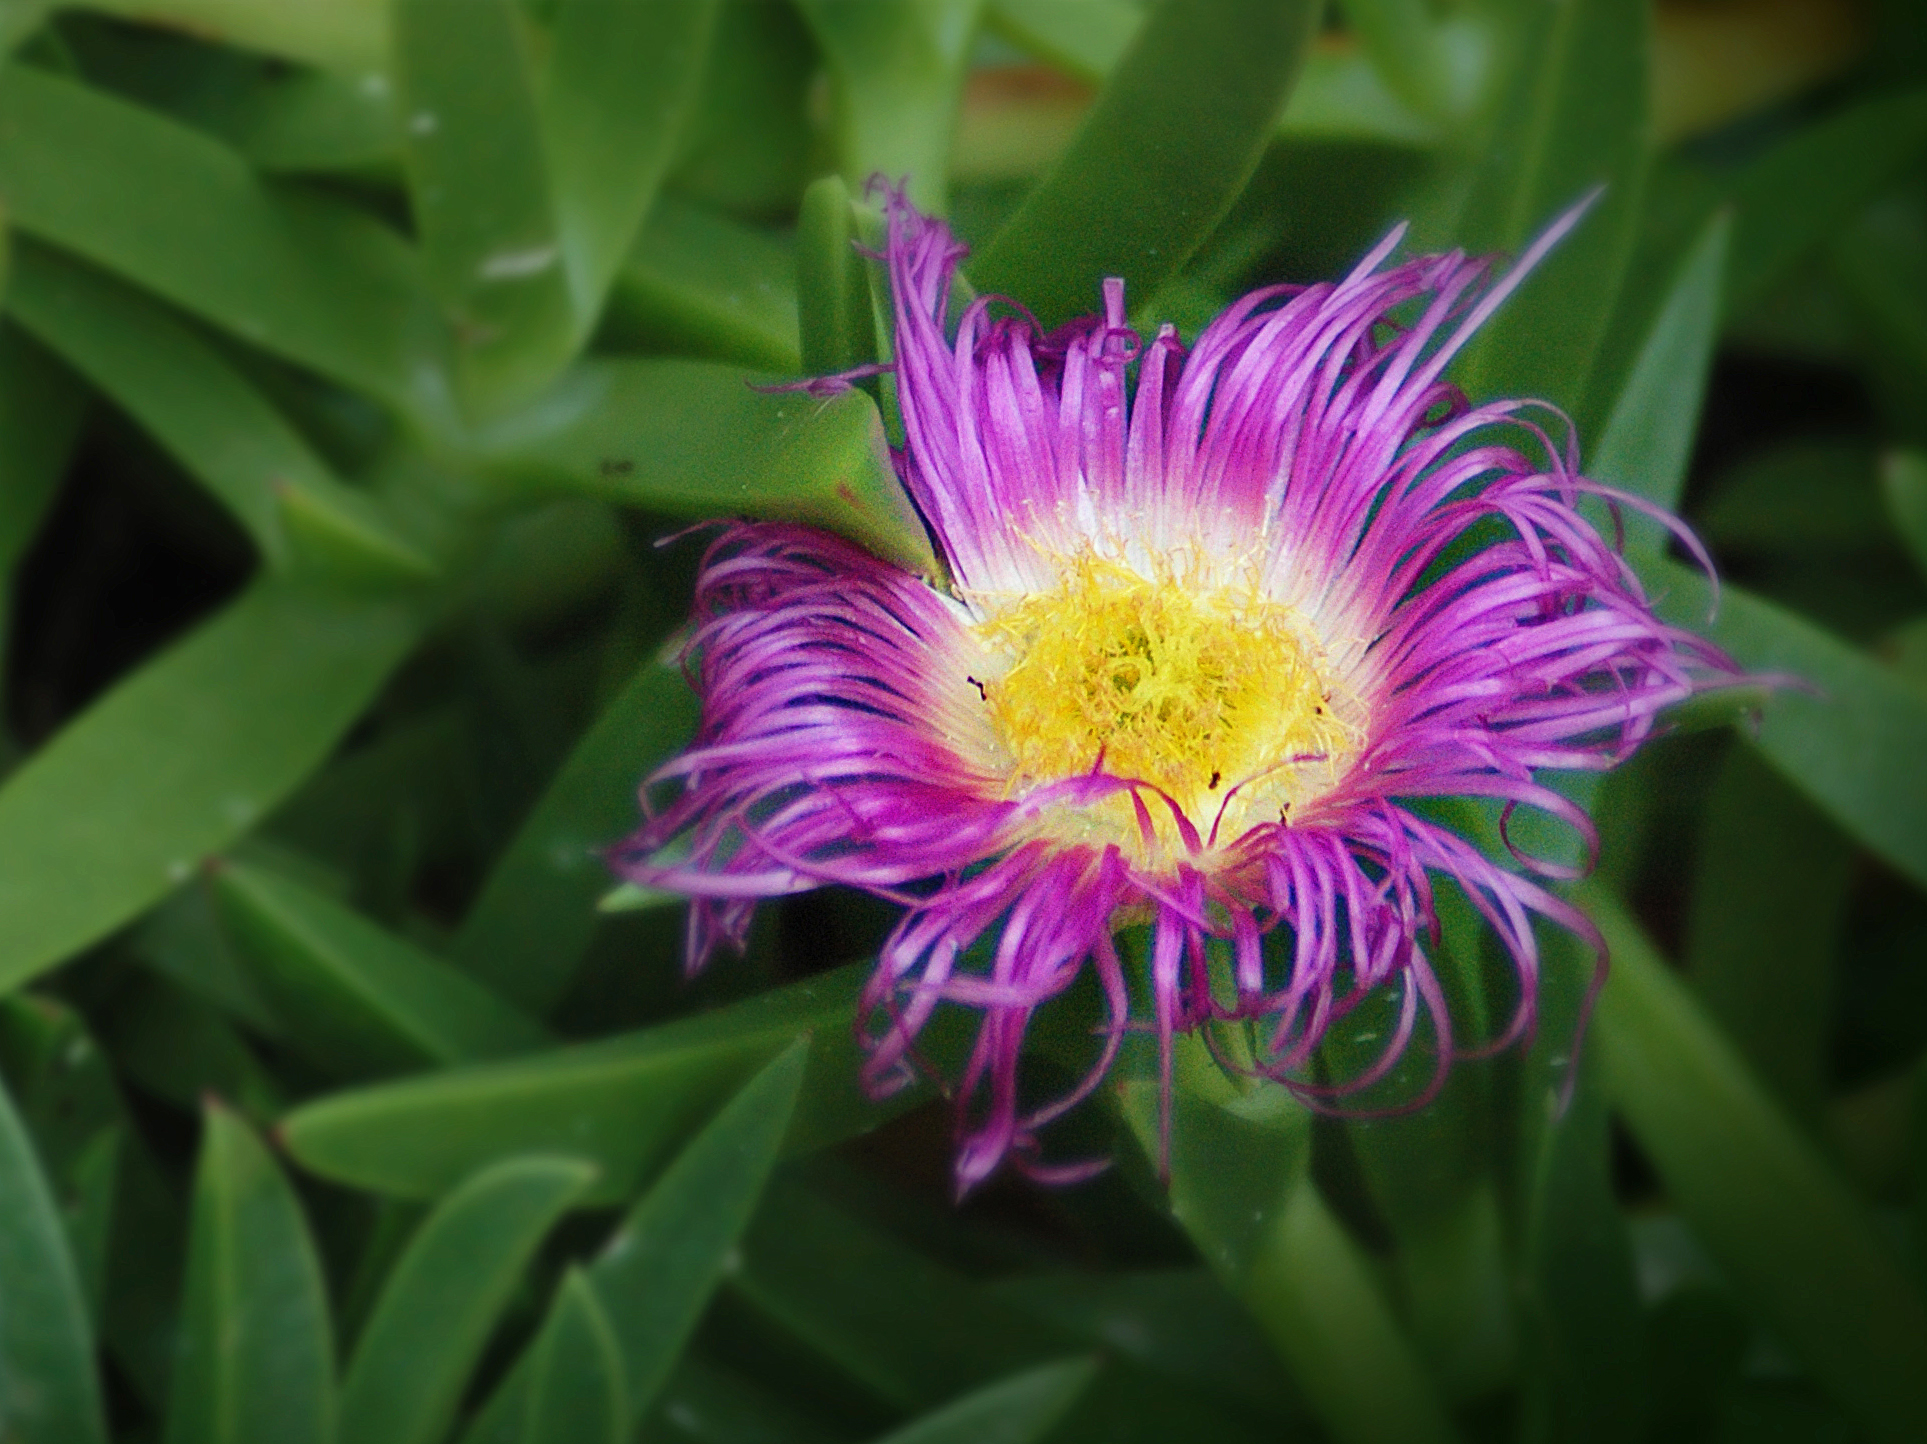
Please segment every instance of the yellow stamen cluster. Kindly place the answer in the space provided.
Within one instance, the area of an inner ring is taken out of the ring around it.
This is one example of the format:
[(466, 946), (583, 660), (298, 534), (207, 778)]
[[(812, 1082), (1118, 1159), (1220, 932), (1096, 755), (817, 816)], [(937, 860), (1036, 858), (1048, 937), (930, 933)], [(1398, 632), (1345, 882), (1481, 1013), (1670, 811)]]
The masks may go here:
[(1326, 786), (1353, 746), (1321, 667), (1321, 651), (1300, 614), (1250, 587), (1200, 587), (1168, 570), (1152, 580), (1123, 565), (1087, 552), (1066, 561), (1056, 590), (1025, 597), (980, 628), (992, 652), (1010, 659), (1007, 671), (983, 682), (984, 700), (1013, 762), (1013, 790), (1094, 771), (1142, 781), (1167, 793), (1206, 831), (1232, 788), (1241, 790), (1233, 809), (1241, 816), (1260, 806), (1275, 814), (1317, 782)]

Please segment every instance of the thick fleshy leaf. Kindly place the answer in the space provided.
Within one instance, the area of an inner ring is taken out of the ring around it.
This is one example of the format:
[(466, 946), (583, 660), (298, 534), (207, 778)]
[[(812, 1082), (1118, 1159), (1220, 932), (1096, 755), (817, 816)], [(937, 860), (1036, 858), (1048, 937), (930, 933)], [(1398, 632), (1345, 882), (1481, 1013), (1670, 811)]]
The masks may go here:
[(1349, 29), (1380, 75), (1390, 84), (1402, 101), (1424, 116), (1444, 117), (1467, 112), (1473, 102), (1491, 41), (1487, 26), (1462, 26), (1451, 32), (1436, 11), (1419, 0), (1344, 0), (1342, 8)]
[(275, 1161), (240, 1120), (217, 1105), (206, 1109), (188, 1254), (181, 1351), (169, 1394), (164, 1444), (255, 1444), (270, 1438), (281, 1444), (330, 1444), (334, 1437), (333, 1343), (321, 1270), (299, 1202)]
[(531, 1350), (527, 1406), (520, 1436), (521, 1444), (621, 1444), (628, 1432), (628, 1411), (619, 1345), (606, 1314), (582, 1271), (573, 1267), (565, 1275), (547, 1319)]
[(105, 1008), (94, 1015), (101, 1040), (130, 1080), (186, 1110), (195, 1110), (209, 1093), (219, 1096), (253, 1122), (265, 1122), (278, 1116), (287, 1105), (283, 1088), (217, 1007), (155, 973), (140, 972), (118, 985)]
[(799, 6), (827, 61), (836, 84), (836, 142), (842, 175), (852, 185), (862, 185), (874, 174), (908, 186), (911, 197), (926, 210), (944, 211), (948, 164), (956, 110), (982, 0), (911, 0), (889, 5), (852, 5), (833, 0), (799, 0)]
[(302, 882), (263, 868), (224, 861), (215, 867), (211, 882), (225, 920), (286, 1031), (286, 1041), (335, 1076), (375, 1075), (528, 1052), (550, 1041), (538, 1024), (467, 975)]
[(557, 213), (583, 335), (601, 309), (602, 299), (631, 248), (672, 161), (699, 91), (721, 0), (561, 0), (555, 7), (542, 113)]
[(1879, 1439), (1903, 1442), (1927, 1435), (1927, 1309), (1862, 1207), (1817, 1151), (1786, 1118), (1617, 902), (1595, 892), (1587, 901), (1613, 952), (1613, 971), (1600, 1001), (1592, 1046), (1599, 1052), (1612, 1098), (1684, 1216), (1726, 1275), (1797, 1359)]
[(907, 1411), (926, 1410), (1041, 1358), (1060, 1357), (1077, 1347), (1070, 1338), (1034, 1317), (975, 1290), (952, 1269), (868, 1226), (803, 1184), (778, 1179), (741, 1246), (742, 1263), (731, 1279), (731, 1292), (808, 1351), (811, 1370), (828, 1363), (887, 1406)]
[[(1216, 1069), (1200, 1039), (1179, 1039), (1180, 1071), (1169, 1135), (1169, 1186), (1171, 1214), (1192, 1238), (1208, 1265), (1250, 1308), (1331, 1436), (1348, 1443), (1454, 1440), (1458, 1434), (1380, 1291), (1365, 1254), (1325, 1203), (1310, 1175), (1310, 1114), (1281, 1087), (1268, 1084), (1242, 1095)], [(1156, 1061), (1143, 1057), (1119, 1091), (1123, 1114), (1148, 1159), (1163, 1159)]]
[(1737, 219), (1726, 287), (1728, 310), (1740, 309), (1785, 274), (1793, 264), (1849, 221), (1927, 146), (1927, 90), (1881, 95), (1796, 132), (1741, 172), (1731, 191)]
[(1844, 913), (1854, 855), (1852, 846), (1826, 816), (1766, 766), (1754, 750), (1741, 748), (1728, 757), (1705, 813), (1685, 954), (1686, 971), (1703, 1003), (1753, 1069), (1797, 1119), (1815, 1120), (1826, 1097), (1838, 932)]
[(796, 391), (772, 394), (754, 390), (742, 372), (729, 366), (673, 360), (596, 360), (578, 366), (540, 407), (489, 435), (479, 463), (505, 481), (545, 490), (575, 492), (677, 516), (746, 515), (807, 523), (842, 533), (888, 559), (929, 576), (937, 568), (926, 534), (895, 477), (874, 403), (858, 390), (822, 400)]
[[(1791, 784), (1803, 792), (1847, 832), (1917, 882), (1927, 887), (1927, 771), (1919, 763), (1927, 753), (1927, 696), (1871, 657), (1806, 621), (1737, 587), (1723, 586), (1711, 637), (1750, 670), (1798, 680), (1779, 689), (1766, 707), (1754, 742)], [(1681, 625), (1704, 627), (1711, 600), (1707, 583), (1697, 572), (1670, 562), (1662, 570), (1661, 610)]]
[(0, 791), (0, 986), (13, 987), (127, 921), (190, 876), (198, 861), (244, 833), (311, 770), (349, 727), (414, 640), (421, 622), (414, 609), (396, 600), (332, 594), (292, 584), (258, 583), (223, 613), (122, 682), (29, 759)]
[(1542, 935), (1539, 1025), (1526, 1059), (1518, 1120), (1523, 1212), (1518, 1285), (1522, 1438), (1532, 1444), (1611, 1444), (1646, 1436), (1650, 1402), (1648, 1330), (1627, 1223), (1614, 1190), (1612, 1148), (1607, 1099), (1599, 1064), (1579, 1033), (1596, 965), (1588, 949), (1563, 932)]
[(390, 229), (343, 202), (259, 180), (238, 154), (203, 133), (67, 79), (16, 64), (0, 72), (0, 177), (12, 220), (24, 231), (69, 249), (252, 343), (396, 404), (406, 404), (439, 366), (440, 334), (426, 308), (416, 257)]
[(401, 130), (396, 118), (393, 84), (384, 72), (355, 75), (304, 69), (277, 79), (254, 94), (236, 140), (247, 159), (263, 172), (394, 173), (400, 165)]
[[(713, 358), (778, 372), (796, 372), (800, 367), (795, 264), (787, 248), (761, 229), (753, 228), (670, 195), (656, 202), (645, 227), (616, 274), (599, 340), (604, 343)], [(582, 0), (593, 9), (599, 0)]]
[[(751, 1078), (695, 1137), (621, 1223), (586, 1272), (619, 1351), (628, 1412), (625, 1429), (632, 1431), (656, 1399), (717, 1283), (765, 1185), (790, 1122), (804, 1074), (805, 1048), (800, 1042), (785, 1050)], [(534, 1370), (527, 1354), (498, 1389), (464, 1439), (466, 1444), (509, 1444), (526, 1414)]]
[(884, 1436), (877, 1444), (1027, 1444), (1044, 1437), (1091, 1383), (1097, 1366), (1089, 1360), (1071, 1360), (1041, 1366), (971, 1393)]
[(406, 161), (426, 275), (439, 298), (455, 339), (458, 376), (472, 412), (482, 418), (532, 394), (568, 359), (575, 335), (574, 311), (537, 109), (535, 82), (520, 9), (512, 0), (395, 0), (394, 15), (395, 68)]
[(814, 181), (805, 193), (798, 222), (796, 280), (801, 366), (810, 375), (833, 375), (873, 363), (878, 357), (874, 302), (866, 266), (857, 252), (858, 229), (852, 196), (841, 177), (831, 176)]
[[(1325, 36), (1314, 40), (1277, 127), (1280, 136), (1322, 140), (1355, 140), (1407, 146), (1437, 144), (1437, 127), (1391, 94), (1369, 60), (1348, 37)], [(1104, 80), (1126, 52), (1145, 20), (1145, 9), (1131, 0), (990, 0), (986, 21), (1024, 50), (1082, 80), (1095, 83)]]
[[(1130, 295), (1145, 300), (1185, 262), (1227, 212), (1256, 167), (1311, 40), (1319, 7), (1307, 0), (1162, 0), (1119, 62), (1066, 153), (968, 269), (979, 290), (1015, 296), (1046, 326), (1098, 309), (1100, 282), (1108, 276), (1123, 277)], [(1201, 92), (1213, 97), (1207, 109), (1196, 105)]]
[(596, 903), (610, 888), (610, 877), (601, 852), (638, 823), (636, 790), (641, 778), (686, 741), (696, 722), (696, 701), (679, 669), (654, 661), (644, 665), (581, 741), (491, 871), (452, 945), (451, 958), (533, 1012), (545, 1012), (561, 997), (597, 925)]
[(1901, 539), (1923, 574), (1927, 576), (1927, 456), (1917, 451), (1904, 450), (1892, 453), (1882, 462), (1880, 480), (1893, 524)]
[(441, 1071), (419, 1078), (333, 1095), (295, 1110), (280, 1129), (291, 1154), (312, 1172), (355, 1186), (408, 1197), (436, 1197), (489, 1161), (525, 1152), (561, 1149), (598, 1163), (604, 1174), (589, 1197), (600, 1203), (624, 1199), (750, 1074), (801, 1035), (810, 1038), (812, 1085), (798, 1111), (787, 1147), (796, 1153), (863, 1132), (917, 1100), (918, 1093), (874, 1105), (863, 1096), (857, 1082), (858, 1052), (850, 1030), (865, 967), (856, 965), (696, 1018), (522, 1059)]
[(354, 1350), (341, 1389), (339, 1438), (361, 1444), (433, 1444), (446, 1436), (469, 1376), (538, 1245), (565, 1208), (593, 1182), (595, 1167), (579, 1160), (535, 1155), (509, 1159), (466, 1180), (424, 1220), (393, 1267)]
[[(10, 578), (33, 540), (59, 488), (77, 437), (86, 397), (85, 390), (67, 368), (14, 325), (0, 326), (0, 577)], [(0, 620), (11, 610), (12, 585), (0, 593)]]
[(343, 486), (290, 423), (211, 346), (147, 296), (52, 249), (22, 246), (7, 308), (28, 329), (144, 426), (240, 522), (270, 566), (285, 567), (300, 559), (335, 574), (420, 581), (434, 573), (434, 563), (391, 529), (368, 499)]
[(57, 1207), (30, 1139), (5, 1090), (0, 1085), (0, 1296), (7, 1302), (0, 1314), (0, 1435), (30, 1444), (104, 1444), (107, 1432), (86, 1305)]
[(1612, 0), (1574, 0), (1529, 11), (1509, 98), (1497, 117), (1464, 214), (1449, 239), (1472, 250), (1519, 251), (1554, 219), (1599, 187), (1606, 189), (1587, 215), (1474, 339), (1454, 369), (1474, 399), (1498, 395), (1538, 396), (1576, 412), (1615, 303), (1635, 239), (1648, 161), (1648, 8)]
[[(1586, 461), (1587, 476), (1645, 499), (1669, 511), (1678, 509), (1719, 329), (1724, 269), (1732, 217), (1723, 211), (1712, 219), (1686, 256), (1616, 398), (1596, 447)], [(1668, 536), (1663, 526), (1630, 511), (1624, 515), (1627, 554), (1638, 564), (1650, 563), (1663, 553)]]
[(367, 73), (380, 72), (389, 55), (389, 8), (382, 0), (328, 0), (324, 3), (263, 3), (259, 0), (86, 0), (86, 8), (121, 15), (142, 24), (163, 26), (288, 59), (336, 70)]

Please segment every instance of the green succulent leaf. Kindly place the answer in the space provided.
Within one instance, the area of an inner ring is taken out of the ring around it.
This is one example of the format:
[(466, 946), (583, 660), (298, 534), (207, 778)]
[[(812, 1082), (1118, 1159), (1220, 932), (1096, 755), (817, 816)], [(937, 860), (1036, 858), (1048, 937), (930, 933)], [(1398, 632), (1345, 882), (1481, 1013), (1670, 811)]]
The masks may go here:
[(270, 1438), (293, 1444), (329, 1444), (335, 1433), (334, 1359), (329, 1314), (319, 1261), (296, 1195), (268, 1152), (239, 1119), (216, 1104), (206, 1109), (188, 1252), (181, 1350), (169, 1394), (164, 1444), (249, 1444)]
[[(1299, 0), (1163, 0), (1119, 62), (1067, 152), (968, 268), (977, 289), (1017, 297), (1048, 327), (1098, 308), (1100, 282), (1108, 276), (1123, 277), (1129, 296), (1148, 297), (1187, 260), (1224, 216), (1255, 169), (1310, 43), (1319, 7)], [(1199, 111), (1194, 98), (1208, 88), (1214, 104)]]
[(532, 1349), (526, 1413), (520, 1437), (521, 1444), (618, 1444), (626, 1437), (629, 1411), (624, 1388), (620, 1347), (609, 1320), (581, 1269), (572, 1268), (564, 1277), (545, 1325)]
[(15, 986), (126, 922), (191, 876), (199, 861), (242, 835), (312, 770), (358, 716), (417, 635), (420, 619), (410, 606), (383, 598), (332, 594), (294, 584), (257, 583), (223, 613), (123, 681), (30, 758), (0, 789), (0, 986)]
[(433, 1444), (446, 1436), (469, 1377), (535, 1251), (558, 1217), (595, 1180), (594, 1166), (576, 1159), (527, 1155), (487, 1167), (462, 1183), (422, 1222), (395, 1263), (359, 1339), (342, 1383), (339, 1437), (362, 1444)]
[(887, 1435), (877, 1444), (1027, 1444), (1045, 1437), (1093, 1380), (1098, 1367), (1090, 1360), (1070, 1360), (1033, 1369), (980, 1389)]

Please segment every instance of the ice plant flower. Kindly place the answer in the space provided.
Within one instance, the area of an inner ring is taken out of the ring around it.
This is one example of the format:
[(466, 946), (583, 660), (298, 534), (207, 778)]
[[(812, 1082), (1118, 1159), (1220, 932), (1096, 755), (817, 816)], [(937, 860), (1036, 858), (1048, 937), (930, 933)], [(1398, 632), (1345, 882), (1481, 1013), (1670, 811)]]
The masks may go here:
[[(1591, 839), (1588, 819), (1534, 773), (1611, 767), (1652, 732), (1657, 714), (1730, 666), (1713, 648), (1657, 620), (1632, 569), (1577, 508), (1587, 492), (1561, 418), (1538, 402), (1472, 404), (1442, 377), (1448, 362), (1571, 218), (1497, 280), (1491, 262), (1452, 253), (1394, 262), (1396, 230), (1339, 283), (1266, 287), (1237, 301), (1187, 348), (1168, 325), (1146, 343), (1126, 325), (1122, 282), (1104, 283), (1101, 312), (1046, 335), (1014, 304), (987, 296), (946, 318), (960, 248), (944, 226), (891, 195), (886, 259), (894, 296), (894, 376), (906, 441), (896, 466), (949, 571), (941, 585), (804, 525), (741, 522), (724, 526), (703, 562), (687, 659), (704, 704), (697, 740), (644, 786), (645, 823), (612, 857), (632, 880), (689, 894), (689, 966), (743, 939), (756, 900), (836, 883), (903, 903), (863, 1001), (867, 1084), (886, 1093), (921, 1067), (914, 1040), (940, 1004), (976, 1009), (982, 1020), (958, 1078), (959, 1188), (968, 1190), (1006, 1160), (1043, 1175), (1036, 1134), (1104, 1077), (1128, 1025), (1155, 1030), (1168, 1084), (1173, 1035), (1219, 1019), (1251, 1019), (1261, 1043), (1248, 1066), (1300, 1088), (1331, 1024), (1377, 990), (1392, 988), (1397, 1019), (1379, 1061), (1350, 1084), (1373, 1083), (1422, 1035), (1444, 1069), (1458, 1045), (1429, 951), (1436, 945), (1434, 878), (1450, 878), (1485, 918), (1518, 971), (1520, 1000), (1499, 1045), (1531, 1028), (1538, 963), (1535, 915), (1590, 936), (1585, 919), (1532, 877), (1525, 859), (1506, 867), (1408, 802), (1466, 795), (1552, 812)], [(1109, 1014), (1100, 1058), (1072, 1094), (1037, 1106), (1019, 1090), (1019, 1048), (1034, 1013), (1089, 972)], [(1127, 968), (1114, 934), (1133, 923), (1149, 941), (1141, 968)]]

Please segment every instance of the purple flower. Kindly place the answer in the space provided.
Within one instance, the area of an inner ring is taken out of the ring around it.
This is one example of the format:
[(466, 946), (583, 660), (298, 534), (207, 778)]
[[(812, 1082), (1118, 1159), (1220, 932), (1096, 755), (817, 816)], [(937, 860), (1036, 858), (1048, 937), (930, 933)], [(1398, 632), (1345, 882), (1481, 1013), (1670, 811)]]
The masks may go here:
[[(895, 382), (907, 441), (896, 465), (950, 572), (942, 583), (911, 574), (837, 537), (794, 524), (731, 523), (705, 557), (688, 656), (705, 708), (698, 740), (645, 785), (646, 823), (614, 856), (631, 880), (690, 894), (689, 965), (700, 968), (721, 941), (740, 947), (756, 900), (841, 883), (903, 904), (864, 998), (865, 1082), (885, 1094), (921, 1068), (914, 1041), (939, 1003), (976, 1009), (982, 1020), (954, 1090), (959, 1118), (958, 1186), (968, 1190), (1006, 1160), (1050, 1178), (1077, 1174), (1040, 1163), (1036, 1131), (1098, 1086), (1130, 1025), (1155, 1030), (1168, 1084), (1173, 1034), (1216, 1020), (1252, 1020), (1259, 1044), (1249, 1066), (1300, 1089), (1329, 1027), (1376, 990), (1393, 988), (1398, 1019), (1376, 1064), (1338, 1086), (1364, 1087), (1382, 1078), (1416, 1035), (1429, 1035), (1439, 1078), (1455, 1054), (1454, 1027), (1428, 957), (1437, 940), (1433, 879), (1451, 878), (1492, 928), (1521, 981), (1502, 1047), (1533, 1026), (1540, 917), (1599, 942), (1576, 909), (1406, 803), (1467, 795), (1545, 810), (1594, 840), (1585, 814), (1534, 776), (1538, 769), (1608, 769), (1650, 735), (1657, 714), (1732, 666), (1705, 642), (1656, 620), (1635, 573), (1576, 508), (1588, 492), (1562, 418), (1539, 402), (1471, 404), (1441, 376), (1453, 355), (1574, 217), (1565, 218), (1496, 284), (1488, 262), (1453, 253), (1390, 263), (1401, 227), (1337, 284), (1265, 287), (1232, 304), (1187, 350), (1169, 325), (1146, 343), (1126, 325), (1122, 282), (1105, 282), (1102, 312), (1046, 335), (1011, 302), (981, 297), (949, 329), (946, 305), (962, 250), (944, 226), (891, 195), (886, 258), (895, 295)], [(1034, 1013), (1089, 971), (1109, 1013), (1100, 1058), (1069, 1096), (1035, 1107), (1019, 1092), (1019, 1048)], [(1127, 966), (1113, 934), (1137, 923), (1142, 967)]]

